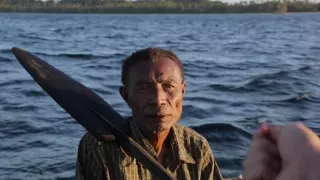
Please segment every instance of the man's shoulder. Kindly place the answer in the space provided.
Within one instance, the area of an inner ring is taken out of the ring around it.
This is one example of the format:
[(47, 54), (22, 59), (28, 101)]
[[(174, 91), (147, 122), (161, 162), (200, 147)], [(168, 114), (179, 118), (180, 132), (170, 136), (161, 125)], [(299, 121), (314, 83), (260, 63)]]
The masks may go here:
[(186, 145), (195, 145), (199, 148), (203, 148), (204, 146), (208, 146), (208, 142), (206, 138), (194, 130), (190, 128), (180, 124), (176, 124), (175, 127), (176, 127), (176, 131), (178, 138), (183, 139), (184, 142), (188, 144)]
[(92, 134), (90, 132), (86, 132), (81, 138), (80, 142), (80, 146), (85, 146), (88, 151), (89, 151), (96, 147), (97, 146), (101, 145), (101, 143), (107, 143), (109, 142), (114, 143), (116, 139), (115, 140), (115, 136), (111, 134), (107, 134), (102, 136), (98, 138), (97, 138)]

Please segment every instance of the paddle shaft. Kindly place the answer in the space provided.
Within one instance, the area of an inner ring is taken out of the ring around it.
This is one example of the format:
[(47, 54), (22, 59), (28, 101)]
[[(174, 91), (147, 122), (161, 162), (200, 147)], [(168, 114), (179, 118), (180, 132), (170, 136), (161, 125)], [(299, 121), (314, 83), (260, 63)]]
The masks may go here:
[(151, 172), (155, 172), (153, 173), (158, 177), (162, 179), (175, 180), (176, 178), (174, 177), (162, 166), (152, 157), (134, 140), (130, 137), (126, 135), (120, 130), (116, 127), (108, 120), (102, 116), (102, 115), (95, 111), (93, 111), (101, 120), (107, 123), (108, 123), (111, 128), (112, 133), (115, 135), (121, 145), (127, 152), (129, 154), (133, 157), (137, 158), (141, 162), (145, 165), (144, 166), (148, 167)]

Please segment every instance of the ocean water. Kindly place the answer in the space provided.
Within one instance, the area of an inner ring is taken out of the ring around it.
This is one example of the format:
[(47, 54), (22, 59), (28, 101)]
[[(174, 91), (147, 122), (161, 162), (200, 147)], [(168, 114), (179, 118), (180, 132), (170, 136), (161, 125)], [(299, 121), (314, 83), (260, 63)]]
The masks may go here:
[(184, 102), (184, 110), (180, 123), (194, 129), (207, 138), (224, 176), (229, 177), (236, 176), (242, 172), (242, 163), (251, 140), (252, 135), (262, 122), (285, 124), (299, 120), (320, 134), (320, 14), (299, 14), (187, 15), (103, 15), (73, 14), (14, 14), (0, 13), (0, 179), (74, 179), (77, 150), (79, 141), (85, 130), (74, 120), (41, 89), (13, 56), (11, 48), (15, 46), (30, 51), (92, 89), (102, 97), (124, 116), (130, 115), (130, 111), (119, 94), (121, 60), (136, 50), (148, 47), (160, 47), (172, 50), (183, 60), (187, 83), (187, 90)]

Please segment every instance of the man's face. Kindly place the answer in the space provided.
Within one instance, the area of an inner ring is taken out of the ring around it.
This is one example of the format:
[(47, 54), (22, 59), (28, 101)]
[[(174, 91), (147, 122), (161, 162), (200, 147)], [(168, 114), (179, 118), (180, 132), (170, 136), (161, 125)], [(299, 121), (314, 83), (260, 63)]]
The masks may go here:
[(125, 98), (127, 103), (131, 109), (136, 122), (139, 127), (144, 133), (151, 134), (158, 134), (165, 130), (169, 130), (180, 118), (182, 111), (182, 100), (185, 92), (186, 86), (183, 80), (179, 66), (175, 62), (168, 58), (163, 58), (153, 62), (141, 62), (133, 66), (130, 70), (127, 80), (127, 85), (124, 90), (126, 93)]

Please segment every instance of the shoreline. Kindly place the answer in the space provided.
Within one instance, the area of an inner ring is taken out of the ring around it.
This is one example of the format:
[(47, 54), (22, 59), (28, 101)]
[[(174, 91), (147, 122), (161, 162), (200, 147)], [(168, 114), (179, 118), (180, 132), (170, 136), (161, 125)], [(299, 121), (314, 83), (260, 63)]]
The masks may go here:
[(284, 13), (264, 12), (241, 12), (237, 13), (233, 12), (227, 13), (229, 12), (223, 13), (207, 12), (203, 13), (199, 12), (171, 12), (169, 13), (165, 12), (161, 13), (157, 12), (145, 12), (147, 13), (141, 12), (134, 12), (136, 13), (128, 12), (66, 12), (56, 11), (58, 12), (53, 11), (49, 12), (50, 11), (1, 11), (0, 9), (0, 13), (15, 14), (20, 14), (18, 13), (25, 14), (73, 14), (100, 15), (104, 15), (102, 14), (109, 15), (211, 15), (239, 15), (254, 14), (258, 14), (263, 15), (261, 14), (272, 15), (281, 15), (300, 14), (320, 14), (320, 11), (314, 12), (310, 11), (300, 12), (288, 12)]
[(106, 1), (101, 3), (91, 2), (88, 0), (80, 1), (62, 0), (56, 3), (48, 1), (47, 2), (37, 1), (30, 3), (23, 1), (21, 3), (13, 4), (8, 2), (4, 4), (0, 4), (0, 12), (6, 12), (39, 13), (60, 13), (83, 14), (243, 14), (247, 13), (258, 14), (268, 13), (273, 14), (300, 13), (320, 13), (320, 3), (312, 3), (307, 1), (289, 2), (285, 3), (278, 1), (269, 1), (261, 3), (252, 2), (248, 3), (236, 3), (232, 4), (215, 1), (210, 2), (206, 1), (192, 2), (157, 1), (151, 2), (145, 1), (125, 2), (127, 1), (111, 2)]

